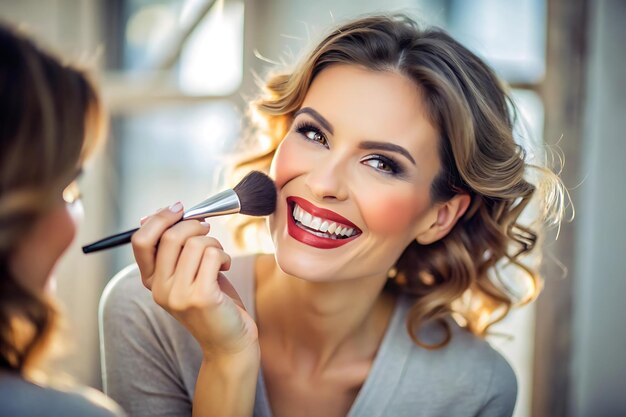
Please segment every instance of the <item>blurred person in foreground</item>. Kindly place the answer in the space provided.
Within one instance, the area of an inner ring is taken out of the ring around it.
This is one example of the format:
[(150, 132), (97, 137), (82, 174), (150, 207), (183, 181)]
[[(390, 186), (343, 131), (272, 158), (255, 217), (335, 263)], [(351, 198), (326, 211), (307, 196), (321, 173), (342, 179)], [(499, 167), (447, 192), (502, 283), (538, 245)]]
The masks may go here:
[(103, 137), (105, 121), (97, 91), (82, 71), (66, 65), (5, 24), (0, 24), (0, 415), (15, 417), (37, 416), (92, 417), (111, 417), (124, 415), (118, 406), (97, 390), (61, 382), (43, 366), (54, 347), (60, 320), (58, 308), (49, 290), (55, 265), (74, 239), (78, 218), (82, 212), (76, 182), (85, 160)]

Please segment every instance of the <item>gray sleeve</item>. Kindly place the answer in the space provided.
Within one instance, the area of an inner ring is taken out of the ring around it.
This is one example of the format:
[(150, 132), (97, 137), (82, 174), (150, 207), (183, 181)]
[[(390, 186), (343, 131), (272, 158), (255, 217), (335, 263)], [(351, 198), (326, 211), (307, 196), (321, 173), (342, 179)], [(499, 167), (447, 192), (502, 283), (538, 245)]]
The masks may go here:
[(105, 392), (122, 406), (131, 417), (151, 416), (178, 417), (187, 417), (192, 415), (192, 400), (182, 377), (175, 347), (175, 341), (169, 340), (163, 329), (167, 327), (167, 320), (174, 320), (166, 312), (153, 302), (150, 292), (142, 286), (137, 269), (127, 269), (116, 276), (108, 285), (103, 295), (100, 306), (100, 330), (103, 376)]
[(119, 406), (99, 392), (93, 389), (86, 387), (82, 387), (74, 392), (63, 395), (63, 399), (60, 395), (55, 397), (60, 404), (56, 405), (52, 402), (45, 402), (46, 413), (40, 415), (55, 415), (50, 411), (54, 409), (64, 410), (58, 414), (67, 417), (77, 416), (86, 417), (124, 417), (125, 415)]
[(125, 415), (118, 405), (98, 391), (89, 387), (79, 386), (64, 386), (62, 390), (53, 388), (40, 386), (27, 381), (16, 375), (4, 374), (0, 376), (0, 416), (22, 417), (43, 416), (86, 417), (124, 417)]
[(517, 379), (513, 369), (510, 365), (503, 357), (498, 354), (495, 361), (487, 392), (486, 399), (484, 404), (477, 415), (479, 417), (509, 417), (513, 415), (517, 396)]

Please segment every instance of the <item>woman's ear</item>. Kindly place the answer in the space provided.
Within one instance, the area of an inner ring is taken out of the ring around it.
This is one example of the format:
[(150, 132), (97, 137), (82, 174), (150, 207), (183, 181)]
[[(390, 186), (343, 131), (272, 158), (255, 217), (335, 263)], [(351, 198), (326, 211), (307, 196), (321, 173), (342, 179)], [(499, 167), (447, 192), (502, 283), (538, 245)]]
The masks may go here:
[(423, 245), (427, 245), (441, 239), (447, 235), (457, 222), (460, 217), (465, 213), (469, 206), (472, 198), (467, 194), (458, 194), (446, 202), (441, 204), (437, 210), (435, 222), (426, 230), (420, 233), (416, 238), (417, 242)]

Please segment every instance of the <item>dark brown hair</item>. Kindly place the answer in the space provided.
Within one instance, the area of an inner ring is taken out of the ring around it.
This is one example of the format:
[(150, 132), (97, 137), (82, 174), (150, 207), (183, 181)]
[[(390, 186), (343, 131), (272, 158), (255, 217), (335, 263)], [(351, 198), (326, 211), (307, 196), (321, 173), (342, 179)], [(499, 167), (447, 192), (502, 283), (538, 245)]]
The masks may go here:
[(63, 64), (56, 58), (40, 49), (31, 41), (0, 23), (0, 368), (24, 373), (45, 352), (57, 320), (57, 312), (52, 301), (43, 294), (27, 289), (15, 279), (8, 265), (12, 253), (39, 218), (49, 212), (67, 185), (73, 181), (85, 158), (92, 150), (102, 135), (103, 125), (102, 109), (96, 91), (82, 71)]

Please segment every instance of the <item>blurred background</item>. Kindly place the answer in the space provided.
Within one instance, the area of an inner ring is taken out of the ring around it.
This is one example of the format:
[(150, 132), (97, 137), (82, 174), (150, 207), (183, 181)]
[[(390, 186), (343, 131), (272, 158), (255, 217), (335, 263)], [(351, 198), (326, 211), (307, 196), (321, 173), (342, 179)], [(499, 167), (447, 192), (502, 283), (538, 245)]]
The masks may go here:
[[(77, 240), (57, 271), (57, 288), (68, 317), (73, 355), (60, 366), (79, 381), (101, 389), (98, 346), (97, 315), (100, 292), (113, 275), (133, 260), (129, 246), (90, 256), (81, 255), (80, 246), (110, 233), (138, 226), (139, 218), (179, 200), (189, 206), (218, 189), (226, 159), (247, 131), (246, 105), (256, 93), (255, 77), (264, 75), (279, 62), (291, 62), (335, 23), (364, 13), (402, 11), (424, 24), (442, 26), (490, 63), (512, 86), (524, 120), (517, 138), (530, 149), (545, 144), (560, 146), (565, 163), (562, 176), (577, 210), (575, 221), (563, 224), (555, 242), (556, 230), (551, 231), (543, 254), (545, 288), (538, 301), (511, 314), (496, 330), (509, 336), (491, 338), (492, 343), (510, 360), (518, 376), (519, 393), (515, 416), (626, 416), (626, 257), (624, 251), (626, 196), (624, 192), (626, 143), (626, 45), (626, 1), (616, 0), (316, 0), (0, 0), (0, 19), (25, 27), (41, 41), (71, 60), (94, 68), (111, 114), (110, 141), (88, 168), (81, 182), (86, 218)], [(229, 252), (237, 253), (221, 221), (213, 220), (214, 229)]]

